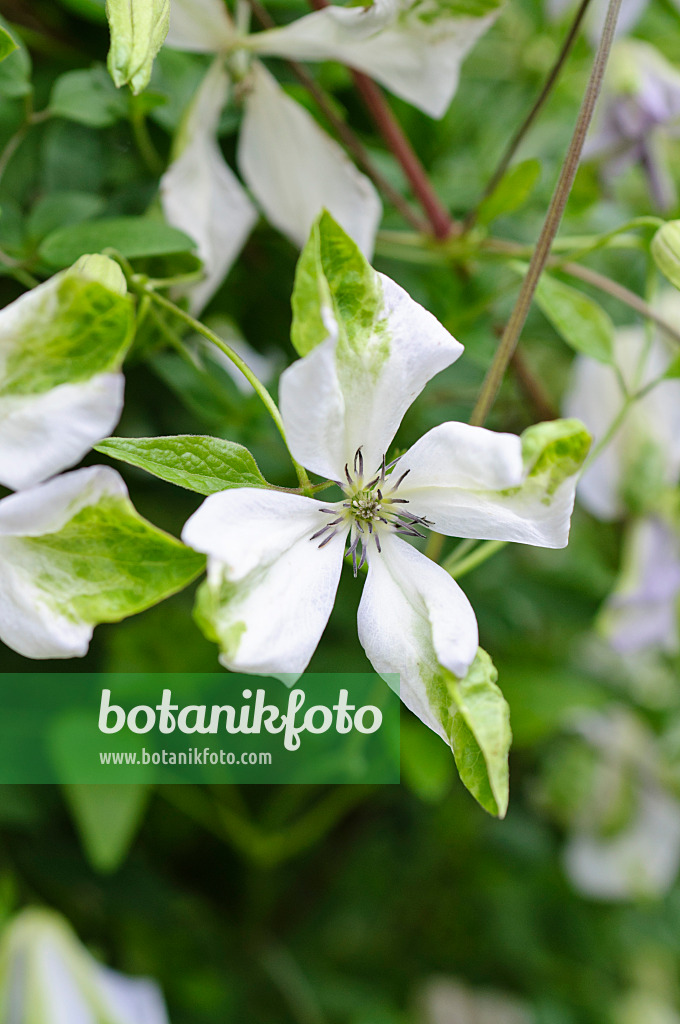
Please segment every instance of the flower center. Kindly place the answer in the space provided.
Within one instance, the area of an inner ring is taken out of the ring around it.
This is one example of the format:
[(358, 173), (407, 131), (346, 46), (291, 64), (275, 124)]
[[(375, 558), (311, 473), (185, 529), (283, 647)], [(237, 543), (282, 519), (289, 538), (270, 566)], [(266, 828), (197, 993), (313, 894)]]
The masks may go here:
[[(312, 535), (311, 540), (322, 538), (318, 546), (322, 548), (349, 525), (349, 546), (347, 554), (351, 555), (355, 578), (366, 560), (368, 543), (373, 538), (378, 553), (381, 552), (380, 531), (389, 530), (405, 536), (425, 537), (417, 527), (429, 527), (435, 524), (424, 517), (414, 515), (404, 508), (409, 500), (394, 496), (410, 470), (406, 470), (393, 482), (393, 470), (399, 459), (386, 466), (384, 457), (376, 476), (367, 483), (364, 478), (364, 461), (361, 447), (355, 454), (352, 474), (348, 464), (344, 465), (346, 482), (338, 482), (348, 499), (339, 507), (318, 509), (322, 514), (331, 514), (336, 517)], [(356, 555), (360, 544), (361, 550), (359, 560)]]

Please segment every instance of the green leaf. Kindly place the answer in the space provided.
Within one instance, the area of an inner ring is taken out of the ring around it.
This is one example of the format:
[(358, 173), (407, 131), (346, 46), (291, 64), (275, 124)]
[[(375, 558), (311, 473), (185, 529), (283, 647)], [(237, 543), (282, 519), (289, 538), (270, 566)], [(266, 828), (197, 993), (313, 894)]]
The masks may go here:
[(0, 25), (0, 62), (4, 61), (4, 60), (18, 49), (18, 45), (7, 29), (4, 26)]
[(39, 593), (44, 605), (75, 621), (94, 625), (105, 622), (116, 622), (146, 609), (184, 588), (198, 576), (205, 566), (205, 558), (143, 519), (126, 497), (111, 495), (82, 508), (58, 532), (32, 537), (22, 537), (12, 558)]
[(142, 469), (162, 479), (203, 495), (210, 495), (227, 489), (241, 487), (269, 487), (251, 453), (241, 445), (210, 436), (180, 435), (167, 437), (141, 438), (109, 438), (94, 447), (99, 452)]
[(39, 255), (46, 263), (58, 268), (70, 265), (83, 254), (111, 249), (119, 252), (128, 259), (188, 252), (195, 249), (195, 243), (185, 234), (161, 220), (149, 217), (129, 217), (109, 218), (71, 225), (58, 229), (46, 236), (39, 249)]
[(526, 203), (534, 189), (540, 177), (541, 171), (541, 163), (535, 159), (530, 159), (516, 165), (508, 170), (495, 190), (480, 204), (477, 219), (480, 224), (487, 225), (500, 216), (514, 212)]
[(480, 648), (466, 678), (458, 680), (451, 676), (448, 687), (456, 709), (452, 726), (452, 743), (455, 760), (462, 781), (481, 806), (491, 814), (503, 818), (507, 811), (509, 796), (508, 754), (512, 739), (508, 706), (496, 682), (498, 675), (488, 654)]
[(523, 462), (528, 475), (524, 487), (532, 484), (540, 484), (547, 502), (563, 481), (577, 473), (581, 468), (590, 449), (592, 438), (585, 426), (577, 419), (560, 419), (533, 425), (521, 434)]
[(151, 792), (149, 787), (142, 785), (101, 785), (68, 785), (64, 787), (64, 794), (79, 834), (88, 861), (95, 870), (101, 873), (112, 873), (123, 863), (141, 825)]
[(651, 251), (654, 259), (659, 269), (664, 275), (676, 288), (680, 289), (680, 220), (666, 222), (656, 233), (651, 244)]
[(671, 361), (664, 374), (664, 379), (671, 379), (680, 378), (680, 354), (674, 357)]
[(543, 273), (536, 291), (536, 301), (539, 307), (555, 329), (572, 349), (585, 354), (603, 363), (613, 364), (614, 326), (608, 314), (592, 299), (581, 292)]
[(53, 231), (68, 224), (81, 223), (99, 215), (104, 210), (105, 202), (101, 196), (91, 193), (76, 191), (59, 191), (49, 193), (37, 201), (32, 208), (27, 220), (27, 232), (32, 240), (40, 241)]
[(4, 354), (3, 372), (0, 378), (0, 396), (13, 396), (43, 393), (60, 385), (88, 380), (97, 374), (119, 369), (132, 339), (134, 328), (134, 312), (131, 300), (124, 292), (125, 282), (119, 267), (104, 256), (91, 256), (81, 264), (54, 277), (0, 312), (0, 331), (4, 317), (7, 323), (2, 335)]
[(339, 338), (338, 348), (349, 355), (363, 353), (370, 347), (375, 351), (369, 362), (375, 366), (380, 360), (380, 349), (387, 351), (387, 339), (384, 329), (383, 297), (378, 276), (354, 242), (328, 213), (324, 212), (316, 222), (298, 262), (292, 299), (293, 317), (291, 340), (298, 354), (303, 356), (329, 337), (337, 327)]
[(117, 91), (105, 69), (101, 65), (90, 69), (69, 71), (58, 78), (53, 87), (48, 108), (52, 114), (96, 128), (107, 127), (126, 117), (128, 112), (128, 104), (126, 98)]
[[(10, 32), (6, 21), (0, 17), (0, 31), (3, 35), (0, 39), (0, 50), (4, 51), (3, 56), (0, 60), (0, 96), (13, 99), (25, 97), (32, 91), (31, 80), (31, 61), (26, 47), (20, 38), (15, 38)], [(8, 49), (9, 44), (8, 39), (14, 44), (12, 49)]]
[(168, 32), (170, 11), (170, 0), (107, 0), (106, 8), (111, 37), (111, 43), (107, 63), (109, 71), (117, 88), (129, 82), (132, 92), (138, 94), (149, 84), (154, 60)]

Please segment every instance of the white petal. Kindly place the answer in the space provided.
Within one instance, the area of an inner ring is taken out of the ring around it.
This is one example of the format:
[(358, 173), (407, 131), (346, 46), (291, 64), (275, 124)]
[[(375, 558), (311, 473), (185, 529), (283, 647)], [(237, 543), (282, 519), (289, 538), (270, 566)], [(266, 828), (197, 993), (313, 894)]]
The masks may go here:
[(658, 789), (649, 786), (640, 791), (640, 806), (633, 822), (621, 833), (609, 839), (586, 834), (576, 835), (569, 843), (565, 851), (565, 865), (573, 884), (586, 895), (605, 900), (623, 900), (638, 897), (663, 895), (670, 888), (676, 877), (680, 863), (680, 803)]
[(178, 50), (209, 53), (227, 51), (233, 44), (236, 38), (236, 31), (223, 0), (172, 0), (170, 7), (170, 25), (165, 45)]
[(215, 610), (210, 624), (222, 642), (221, 662), (231, 670), (268, 675), (295, 675), (304, 671), (316, 647), (332, 610), (342, 565), (346, 528), (321, 549), (311, 536), (335, 517), (319, 511), (323, 503), (303, 496), (248, 488), (219, 493), (208, 498), (187, 523), (182, 535), (186, 544), (209, 555), (207, 587)]
[(400, 674), (400, 698), (408, 708), (450, 745), (451, 740), (445, 723), (449, 721), (451, 700), (442, 678), (442, 668), (459, 677), (465, 676), (478, 650), (478, 630), (474, 611), (462, 590), (444, 569), (392, 534), (386, 533), (380, 536), (382, 553), (371, 547), (369, 554), (369, 570), (358, 613), (359, 638), (373, 667), (382, 675)]
[(371, 256), (382, 211), (380, 199), (370, 180), (358, 170), (339, 145), (326, 134), (304, 108), (288, 97), (265, 67), (256, 61), (251, 72), (251, 88), (246, 98), (244, 119), (239, 140), (238, 163), (243, 176), (270, 222), (298, 246), (304, 246), (314, 222), (325, 207), (366, 254)]
[(197, 243), (199, 255), (204, 265), (205, 279), (189, 289), (192, 313), (198, 314), (221, 284), (241, 250), (257, 219), (257, 213), (246, 192), (224, 159), (217, 141), (217, 132), (221, 111), (228, 97), (229, 77), (217, 61), (205, 77), (180, 130), (177, 148), (179, 153), (161, 179), (160, 190), (163, 209), (168, 222), (188, 234)]
[(407, 511), (428, 518), (437, 532), (458, 537), (508, 541), (551, 547), (566, 546), (575, 486), (572, 478), (565, 480), (546, 503), (544, 490), (524, 483), (521, 439), (515, 435), (495, 433), (485, 429), (451, 421), (431, 430), (404, 455), (393, 472), (399, 476), (409, 469), (409, 474), (399, 488), (398, 495), (408, 501)]
[(607, 600), (601, 619), (601, 627), (613, 647), (621, 653), (653, 648), (676, 652), (680, 646), (679, 626), (680, 618), (680, 538), (659, 520), (646, 519), (633, 522), (627, 539), (622, 574), (616, 589)]
[(35, 537), (57, 532), (82, 509), (105, 498), (127, 496), (127, 491), (120, 475), (107, 467), (91, 467), (67, 474), (0, 501), (0, 639), (23, 656), (34, 658), (67, 658), (84, 656), (93, 632), (93, 625), (62, 615), (36, 580), (30, 553), (26, 551), (22, 538)]
[(347, 359), (337, 339), (329, 338), (285, 371), (280, 380), (281, 409), (290, 446), (295, 458), (313, 472), (338, 480), (344, 478), (344, 464), (352, 462), (356, 450), (361, 446), (368, 472), (375, 470), (388, 449), (407, 409), (433, 376), (454, 362), (462, 354), (463, 348), (430, 313), (417, 303), (395, 282), (380, 273), (378, 277), (384, 297), (384, 319), (376, 327), (381, 343), (390, 347), (380, 360), (376, 359), (372, 346), (367, 346), (368, 357), (362, 361), (362, 353), (354, 350)]
[(122, 373), (107, 373), (98, 375), (82, 383), (60, 385), (43, 393), (0, 398), (0, 482), (14, 490), (30, 487), (78, 462), (96, 443), (111, 434), (119, 420), (123, 405), (125, 381)]
[(409, 1), (376, 0), (369, 8), (332, 6), (301, 18), (286, 27), (252, 36), (248, 45), (260, 53), (304, 60), (337, 60), (370, 75), (397, 95), (434, 117), (441, 117), (446, 111), (457, 88), (462, 61), (495, 19), (496, 13), (479, 18), (441, 15), (432, 18), (432, 9)]
[(97, 979), (102, 993), (115, 1020), (125, 1024), (169, 1024), (168, 1018), (161, 992), (157, 984), (145, 978), (131, 978), (93, 962), (96, 969)]

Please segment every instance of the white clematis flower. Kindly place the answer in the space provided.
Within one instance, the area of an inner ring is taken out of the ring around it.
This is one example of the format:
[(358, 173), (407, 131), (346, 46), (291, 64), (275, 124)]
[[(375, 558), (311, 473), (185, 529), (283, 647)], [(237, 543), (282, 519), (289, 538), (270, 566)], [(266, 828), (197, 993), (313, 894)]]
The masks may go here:
[[(670, 379), (660, 383), (650, 392), (631, 406), (611, 441), (585, 471), (579, 484), (578, 495), (584, 506), (596, 517), (606, 521), (621, 517), (626, 512), (626, 496), (639, 480), (647, 490), (676, 485), (680, 476), (680, 379)], [(564, 401), (565, 415), (582, 419), (593, 435), (595, 443), (605, 437), (622, 412), (625, 396), (618, 375), (613, 367), (581, 355), (575, 359), (572, 380)], [(628, 390), (634, 393), (663, 374), (672, 359), (672, 350), (658, 334), (648, 346), (644, 328), (632, 327), (617, 331), (613, 357)], [(668, 294), (659, 306), (671, 323), (677, 314), (678, 296)]]
[(83, 947), (68, 923), (58, 915), (44, 910), (27, 910), (14, 919), (5, 932), (0, 947), (0, 1020), (21, 1024), (99, 1024), (168, 1024), (168, 1018), (160, 988), (151, 980), (129, 978), (102, 965)]
[[(511, 540), (555, 548), (566, 545), (575, 486), (574, 474), (589, 440), (578, 434), (576, 464), (547, 483), (550, 459), (542, 460), (545, 445), (459, 423), (446, 423), (433, 429), (393, 464), (385, 465), (385, 456), (406, 410), (430, 378), (460, 357), (462, 346), (396, 283), (368, 268), (367, 298), (377, 310), (373, 319), (353, 288), (358, 322), (347, 320), (329, 305), (322, 309), (328, 337), (282, 374), (280, 389), (282, 415), (291, 452), (307, 469), (337, 481), (345, 496), (334, 504), (294, 494), (246, 488), (211, 495), (187, 523), (182, 538), (191, 547), (208, 554), (208, 578), (199, 601), (198, 614), (209, 634), (220, 642), (222, 664), (235, 671), (285, 676), (298, 675), (306, 668), (330, 616), (348, 539), (355, 572), (367, 559), (368, 575), (359, 610), (359, 637), (370, 661), (380, 674), (401, 674), (400, 698), (431, 728), (451, 743), (446, 677), (465, 677), (479, 647), (475, 615), (465, 595), (448, 573), (405, 542), (429, 526), (451, 536)], [(559, 423), (545, 426), (560, 433)]]
[(132, 337), (133, 313), (121, 269), (104, 256), (86, 256), (73, 266), (33, 289), (0, 311), (0, 483), (13, 489), (27, 488), (78, 462), (95, 443), (110, 434), (119, 419), (123, 404), (124, 378), (119, 369)]
[[(593, 781), (593, 795), (585, 809), (585, 819), (577, 823), (564, 851), (565, 868), (572, 882), (579, 891), (594, 898), (612, 901), (663, 895), (672, 886), (680, 866), (680, 801), (665, 791), (658, 780), (658, 758), (654, 738), (629, 714), (616, 710), (608, 715), (590, 716), (581, 722), (578, 730), (598, 754)], [(631, 804), (618, 829), (612, 831), (610, 819), (613, 808), (623, 803)]]
[(502, 0), (481, 0), (472, 4), (463, 0), (455, 0), (441, 6), (432, 0), (376, 0), (369, 6), (330, 6), (301, 18), (287, 26), (260, 33), (249, 38), (249, 48), (263, 55), (272, 55), (307, 61), (336, 60), (371, 76), (394, 93), (433, 117), (440, 118), (445, 114), (457, 89), (462, 62), (472, 48), (494, 22), (502, 5)]
[(172, 5), (170, 30), (166, 44), (178, 49), (218, 54), (218, 59), (206, 76), (186, 116), (176, 144), (176, 156), (161, 181), (161, 199), (167, 220), (196, 240), (207, 278), (191, 289), (191, 306), (196, 314), (205, 306), (225, 277), (242, 248), (257, 218), (255, 206), (222, 155), (216, 140), (219, 119), (232, 85), (232, 77), (224, 67), (229, 55), (231, 68), (237, 76), (245, 110), (237, 154), (238, 167), (248, 188), (271, 223), (296, 245), (302, 246), (322, 209), (328, 209), (367, 256), (371, 256), (382, 213), (380, 198), (370, 180), (357, 169), (340, 145), (328, 136), (305, 109), (289, 97), (259, 61), (253, 61), (244, 51), (249, 38), (239, 36), (221, 0), (202, 0), (198, 3), (179, 0)]

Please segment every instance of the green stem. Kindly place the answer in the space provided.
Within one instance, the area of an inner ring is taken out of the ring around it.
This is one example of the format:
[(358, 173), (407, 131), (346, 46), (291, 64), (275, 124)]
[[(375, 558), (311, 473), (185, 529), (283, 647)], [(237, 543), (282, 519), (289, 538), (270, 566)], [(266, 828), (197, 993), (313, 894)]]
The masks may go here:
[(622, 0), (610, 0), (603, 31), (589, 81), (563, 167), (558, 180), (538, 242), (533, 254), (516, 303), (484, 382), (470, 420), (473, 425), (483, 425), (491, 409), (527, 318), (540, 277), (549, 258), (552, 246), (561, 222), (579, 164), (586, 136), (600, 91), (615, 32), (616, 24)]
[(240, 356), (212, 330), (168, 299), (151, 290), (145, 285), (142, 293), (149, 295), (153, 302), (171, 313), (213, 344), (231, 360), (249, 382), (271, 416), (287, 448), (301, 487), (305, 494), (310, 494), (312, 485), (304, 468), (294, 459), (289, 447), (281, 414), (270, 393)]
[(133, 100), (130, 110), (130, 122), (137, 149), (146, 167), (153, 177), (158, 178), (165, 169), (165, 164), (156, 149), (150, 136), (145, 114), (141, 106)]
[(507, 542), (503, 541), (494, 540), (483, 542), (466, 557), (458, 558), (458, 551), (454, 551), (452, 555), (444, 561), (443, 568), (455, 579), (459, 579), (491, 557), (506, 546)]

